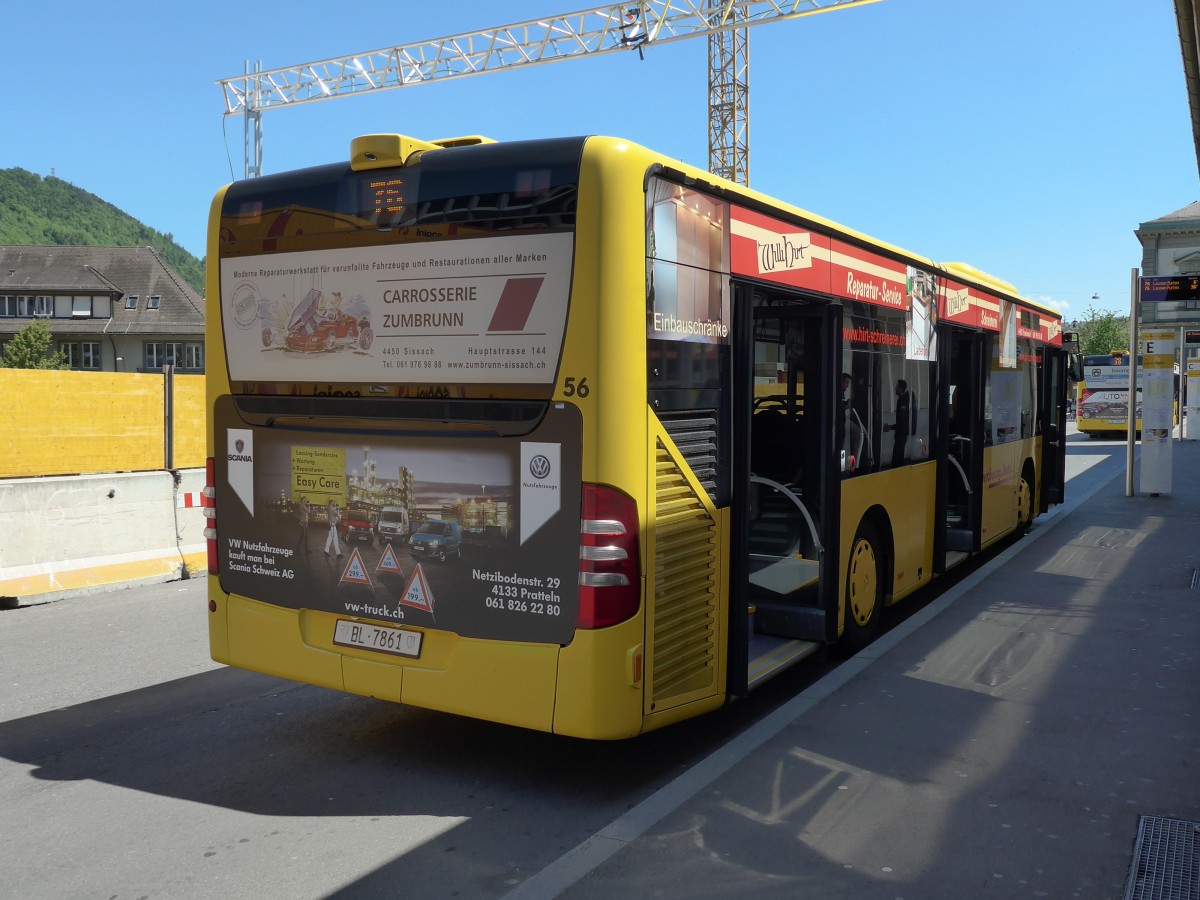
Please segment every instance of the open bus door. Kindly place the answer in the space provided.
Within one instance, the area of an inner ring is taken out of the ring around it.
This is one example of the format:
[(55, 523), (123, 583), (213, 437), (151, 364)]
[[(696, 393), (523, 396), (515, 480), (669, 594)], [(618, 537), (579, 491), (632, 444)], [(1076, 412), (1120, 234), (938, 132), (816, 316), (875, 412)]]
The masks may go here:
[(940, 472), (938, 498), (938, 521), (943, 522), (942, 549), (943, 556), (956, 552), (973, 552), (981, 549), (985, 426), (985, 386), (991, 359), (991, 335), (947, 327), (942, 330), (940, 338), (939, 372), (940, 407), (943, 412), (943, 427), (939, 429), (938, 459), (946, 461)]
[(1045, 346), (1042, 355), (1039, 414), (1042, 434), (1041, 486), (1038, 512), (1046, 512), (1052, 504), (1062, 503), (1065, 498), (1066, 411), (1068, 387), (1068, 354), (1058, 347)]
[(795, 295), (735, 284), (735, 399), (733, 409), (737, 455), (734, 477), (733, 563), (731, 575), (730, 691), (738, 693), (813, 652), (820, 644), (836, 638), (838, 500), (841, 491), (835, 445), (835, 414), (839, 414), (840, 367), (830, 361), (840, 359), (840, 307), (805, 301)]

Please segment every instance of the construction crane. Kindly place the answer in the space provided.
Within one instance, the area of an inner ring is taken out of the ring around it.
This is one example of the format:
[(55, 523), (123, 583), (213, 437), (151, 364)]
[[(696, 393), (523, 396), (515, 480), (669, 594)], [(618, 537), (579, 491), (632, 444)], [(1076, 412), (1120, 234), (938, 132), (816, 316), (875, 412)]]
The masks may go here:
[(749, 185), (748, 27), (755, 25), (789, 20), (832, 10), (873, 3), (879, 0), (712, 0), (706, 3), (675, 0), (636, 0), (627, 3), (590, 9), (456, 35), (269, 70), (247, 64), (243, 75), (219, 80), (226, 106), (225, 116), (244, 114), (245, 178), (262, 175), (262, 112), (270, 109), (598, 55), (635, 51), (641, 56), (649, 47), (701, 36), (709, 38), (709, 169), (715, 174), (745, 185)]

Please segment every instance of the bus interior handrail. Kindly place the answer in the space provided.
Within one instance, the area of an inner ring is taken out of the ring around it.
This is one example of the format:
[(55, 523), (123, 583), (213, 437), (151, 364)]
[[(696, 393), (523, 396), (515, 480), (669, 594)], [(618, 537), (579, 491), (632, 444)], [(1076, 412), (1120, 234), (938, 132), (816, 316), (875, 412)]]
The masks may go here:
[(818, 553), (823, 554), (824, 550), (815, 523), (800, 497), (788, 487), (781, 483), (765, 477), (751, 474), (751, 483), (758, 483), (766, 485), (784, 494), (791, 499), (800, 511), (809, 529), (813, 545)]

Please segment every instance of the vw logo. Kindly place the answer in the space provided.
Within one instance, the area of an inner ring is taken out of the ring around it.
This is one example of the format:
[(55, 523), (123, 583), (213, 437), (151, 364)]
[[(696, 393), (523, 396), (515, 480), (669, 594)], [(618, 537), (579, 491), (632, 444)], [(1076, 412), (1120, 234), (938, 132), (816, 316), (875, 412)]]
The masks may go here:
[(535, 478), (542, 479), (549, 475), (551, 467), (550, 462), (546, 456), (539, 454), (532, 457), (529, 464), (529, 471)]

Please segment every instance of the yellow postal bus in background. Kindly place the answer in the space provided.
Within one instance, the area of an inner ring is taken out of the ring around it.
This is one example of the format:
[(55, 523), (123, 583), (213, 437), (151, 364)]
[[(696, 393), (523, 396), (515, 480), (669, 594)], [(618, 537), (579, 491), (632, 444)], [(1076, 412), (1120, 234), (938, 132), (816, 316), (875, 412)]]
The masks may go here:
[[(1093, 438), (1118, 438), (1127, 435), (1129, 420), (1129, 395), (1130, 355), (1127, 350), (1119, 349), (1106, 354), (1083, 356), (1080, 361), (1081, 377), (1078, 383), (1077, 426), (1079, 431)], [(1134, 417), (1135, 434), (1140, 435), (1142, 428), (1142, 406), (1143, 362), (1139, 354)], [(1174, 400), (1173, 424), (1178, 425), (1178, 401)], [(1174, 369), (1177, 377), (1179, 366), (1175, 364)]]
[(426, 142), (393, 134), (354, 139), (349, 161), (236, 183), (216, 194), (209, 232), (209, 601), (212, 657), (225, 663), (349, 692), (557, 733), (593, 738), (626, 738), (718, 707), (825, 644), (865, 645), (877, 632), (884, 610), (972, 554), (1029, 525), (1037, 513), (1062, 500), (1066, 385), (1059, 316), (968, 265), (935, 263), (617, 138), (595, 137), (496, 143), (478, 137)]

